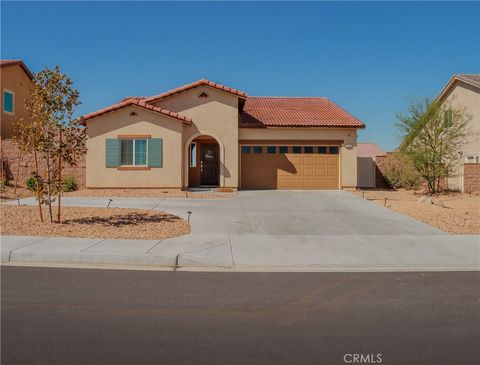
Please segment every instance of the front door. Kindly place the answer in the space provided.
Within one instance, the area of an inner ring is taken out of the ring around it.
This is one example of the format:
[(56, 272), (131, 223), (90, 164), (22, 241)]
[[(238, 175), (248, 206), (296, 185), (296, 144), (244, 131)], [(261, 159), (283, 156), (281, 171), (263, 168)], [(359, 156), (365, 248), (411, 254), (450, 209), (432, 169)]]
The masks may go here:
[(200, 185), (219, 185), (219, 147), (217, 143), (213, 143), (200, 144)]

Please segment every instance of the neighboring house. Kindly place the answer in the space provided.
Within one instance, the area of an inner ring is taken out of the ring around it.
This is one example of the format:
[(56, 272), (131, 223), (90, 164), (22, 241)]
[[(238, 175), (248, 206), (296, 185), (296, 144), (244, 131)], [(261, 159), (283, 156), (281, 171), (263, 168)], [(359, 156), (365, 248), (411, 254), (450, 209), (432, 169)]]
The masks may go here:
[(15, 118), (26, 118), (27, 116), (24, 104), (29, 95), (34, 77), (22, 60), (0, 60), (0, 78), (1, 100), (2, 113), (1, 114), (1, 130), (0, 134), (2, 139), (11, 138), (13, 133)]
[(383, 176), (379, 170), (376, 162), (377, 158), (387, 156), (386, 152), (373, 143), (357, 143), (357, 167), (358, 171), (357, 176), (357, 187), (362, 188), (383, 188), (385, 185)]
[(480, 167), (479, 163), (480, 149), (480, 74), (455, 74), (449, 81), (435, 100), (447, 103), (456, 109), (464, 110), (471, 118), (468, 125), (468, 137), (463, 146), (458, 166), (452, 176), (447, 177), (447, 188), (454, 190), (458, 190), (463, 192), (480, 191)]
[(112, 106), (84, 116), (88, 137), (87, 143), (86, 184), (88, 188), (183, 188), (203, 186), (215, 186), (248, 189), (330, 189), (353, 188), (357, 186), (357, 129), (366, 127), (363, 123), (326, 98), (308, 97), (249, 97), (246, 93), (206, 80), (202, 80), (152, 97), (129, 97)]

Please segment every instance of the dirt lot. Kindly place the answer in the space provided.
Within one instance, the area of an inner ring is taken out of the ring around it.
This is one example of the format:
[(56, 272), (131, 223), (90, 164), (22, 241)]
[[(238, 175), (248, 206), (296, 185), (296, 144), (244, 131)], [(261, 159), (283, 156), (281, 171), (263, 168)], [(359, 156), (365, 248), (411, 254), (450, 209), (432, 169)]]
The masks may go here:
[(355, 194), (382, 205), (384, 205), (387, 197), (386, 206), (391, 209), (410, 216), (426, 223), (430, 224), (447, 232), (457, 234), (480, 234), (480, 195), (475, 195), (456, 193), (447, 193), (435, 195), (430, 198), (419, 191), (397, 190), (399, 191), (354, 191)]
[[(39, 223), (38, 206), (15, 206), (1, 205), (1, 234), (8, 235), (54, 236), (69, 237), (102, 238), (131, 239), (161, 239), (184, 235), (190, 233), (190, 226), (183, 218), (163, 212), (137, 209), (108, 208), (62, 207), (62, 223)], [(43, 212), (45, 221), (47, 221), (47, 210), (45, 206)]]

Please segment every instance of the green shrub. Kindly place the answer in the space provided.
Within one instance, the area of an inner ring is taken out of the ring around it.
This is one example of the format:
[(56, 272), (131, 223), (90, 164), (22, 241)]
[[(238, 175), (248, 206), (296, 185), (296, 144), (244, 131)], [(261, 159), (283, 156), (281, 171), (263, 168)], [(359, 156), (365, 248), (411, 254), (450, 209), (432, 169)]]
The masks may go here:
[(36, 192), (37, 190), (37, 184), (39, 181), (39, 190), (42, 190), (43, 186), (43, 182), (40, 177), (40, 180), (36, 174), (32, 173), (32, 175), (27, 179), (26, 184), (27, 188), (31, 191)]
[(69, 192), (76, 191), (78, 188), (78, 184), (76, 180), (73, 176), (69, 176), (64, 179), (62, 183), (62, 190), (65, 192)]
[(382, 173), (392, 188), (397, 189), (397, 188), (414, 189), (418, 189), (422, 181), (422, 178), (407, 155), (397, 152), (388, 156), (384, 164), (383, 163)]
[(6, 178), (5, 179), (1, 179), (0, 182), (0, 192), (5, 192), (5, 187), (10, 185), (10, 181)]

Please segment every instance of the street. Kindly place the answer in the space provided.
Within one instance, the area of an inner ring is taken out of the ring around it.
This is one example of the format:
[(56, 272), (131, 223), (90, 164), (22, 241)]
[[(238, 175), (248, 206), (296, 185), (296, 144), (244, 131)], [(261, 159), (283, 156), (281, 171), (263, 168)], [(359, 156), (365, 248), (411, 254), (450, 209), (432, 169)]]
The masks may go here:
[(281, 364), (338, 364), (353, 363), (353, 355), (360, 354), (371, 363), (394, 364), (477, 364), (480, 356), (480, 276), (480, 272), (314, 273), (232, 273), (136, 271), (81, 269), (2, 267), (1, 350), (1, 364)]

